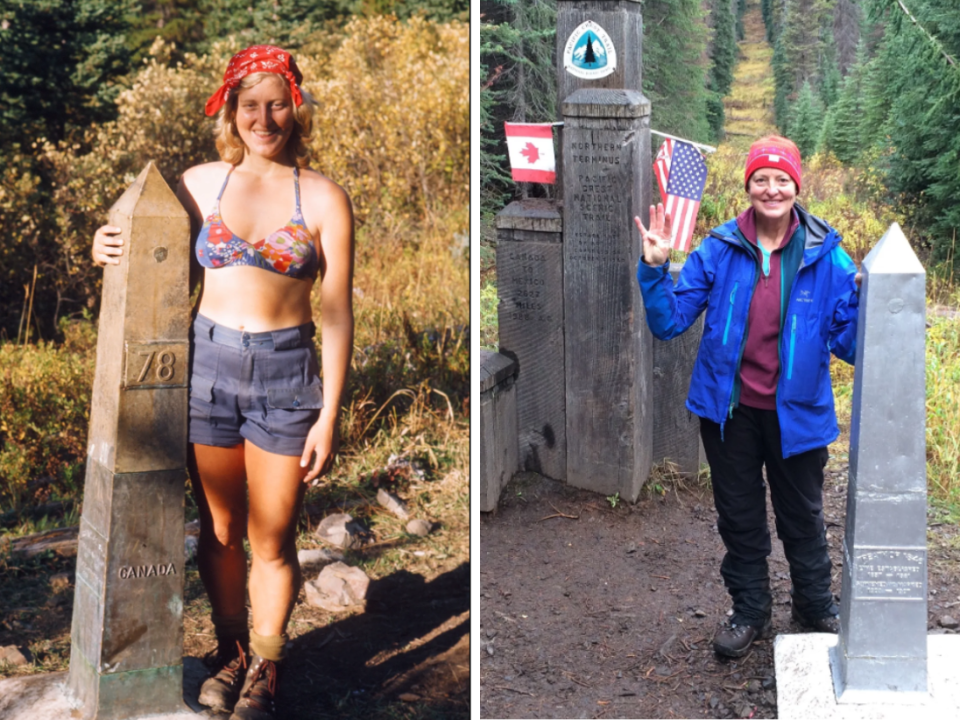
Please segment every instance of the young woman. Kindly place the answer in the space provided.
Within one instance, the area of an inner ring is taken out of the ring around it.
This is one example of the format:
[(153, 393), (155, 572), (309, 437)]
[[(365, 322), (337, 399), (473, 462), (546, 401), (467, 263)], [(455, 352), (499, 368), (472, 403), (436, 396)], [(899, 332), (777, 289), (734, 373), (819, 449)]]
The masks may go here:
[(740, 658), (770, 627), (772, 602), (767, 563), (772, 545), (766, 519), (766, 495), (762, 469), (765, 465), (778, 531), (792, 575), (792, 617), (803, 626), (823, 632), (838, 632), (837, 608), (830, 590), (831, 574), (822, 509), (823, 470), (828, 458), (826, 446), (838, 436), (829, 369), (830, 353), (852, 364), (855, 354), (859, 277), (835, 230), (796, 204), (802, 177), (800, 152), (789, 139), (771, 135), (755, 142), (749, 150), (744, 179), (751, 208), (711, 232), (686, 261), (675, 288), (667, 271), (672, 221), (661, 205), (650, 209), (650, 230), (635, 218), (643, 240), (643, 256), (637, 272), (650, 327), (655, 337), (666, 340), (682, 333), (705, 311), (704, 330), (685, 406), (700, 418), (702, 440), (709, 462), (720, 534), (727, 550), (720, 569), (733, 602), (733, 617), (714, 636), (715, 653)]
[[(206, 104), (206, 114), (217, 117), (215, 130), (221, 161), (192, 167), (183, 174), (177, 193), (192, 220), (196, 279), (202, 270), (202, 286), (192, 329), (189, 436), (189, 470), (201, 520), (198, 560), (201, 577), (211, 602), (218, 645), (215, 674), (203, 684), (199, 702), (232, 714), (232, 720), (265, 720), (273, 717), (279, 663), (284, 657), (285, 629), (301, 584), (295, 546), (296, 524), (306, 485), (327, 472), (337, 451), (339, 407), (352, 352), (353, 219), (350, 199), (340, 186), (308, 167), (307, 143), (312, 128), (313, 100), (299, 88), (303, 77), (290, 54), (273, 46), (253, 46), (231, 58), (222, 85)], [(103, 226), (95, 234), (92, 257), (100, 265), (121, 263), (124, 243), (117, 227)], [(315, 281), (320, 282), (323, 386), (321, 391), (310, 300)], [(252, 554), (249, 582), (252, 628), (249, 632), (245, 593), (248, 584), (244, 537), (248, 538)]]

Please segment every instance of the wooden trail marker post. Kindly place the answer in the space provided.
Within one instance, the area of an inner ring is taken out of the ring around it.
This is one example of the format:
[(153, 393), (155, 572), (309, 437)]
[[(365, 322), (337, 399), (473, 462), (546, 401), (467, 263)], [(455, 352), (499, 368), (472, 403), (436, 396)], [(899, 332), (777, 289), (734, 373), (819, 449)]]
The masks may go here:
[[(642, 5), (634, 0), (560, 0), (557, 19), (558, 96), (562, 125), (556, 192), (561, 201), (525, 200), (513, 203), (497, 215), (500, 351), (516, 361), (519, 467), (596, 492), (635, 501), (655, 462), (671, 459), (683, 474), (697, 474), (701, 459), (698, 424), (684, 406), (703, 321), (670, 343), (656, 343), (649, 330), (635, 274), (642, 246), (632, 218), (639, 215), (646, 223), (652, 192), (649, 101), (642, 95)], [(484, 507), (495, 508), (496, 497), (490, 494)]]
[(649, 206), (651, 161), (649, 124), (650, 104), (640, 92), (631, 90), (579, 89), (564, 101), (564, 332), (566, 365), (567, 483), (607, 495), (618, 493), (625, 500), (635, 501), (652, 467), (652, 336), (646, 324), (644, 306), (633, 275), (640, 256), (640, 239), (632, 220)]
[(110, 210), (109, 223), (121, 228), (125, 249), (119, 265), (105, 267), (83, 506), (78, 547), (69, 688), (83, 704), (82, 717), (109, 720), (182, 710), (182, 621), (184, 562), (183, 514), (186, 471), (189, 325), (190, 319), (188, 282), (190, 239), (189, 217), (152, 162)]
[(608, 495), (619, 493), (625, 500), (636, 500), (652, 466), (652, 337), (646, 325), (643, 303), (633, 275), (640, 256), (640, 240), (632, 219), (637, 214), (646, 220), (651, 190), (650, 103), (642, 94), (642, 5), (631, 0), (560, 1), (557, 20), (558, 98), (564, 124), (562, 147), (564, 323), (566, 394), (567, 483)]
[(849, 477), (842, 583), (839, 643), (831, 658), (836, 695), (839, 703), (904, 703), (925, 701), (927, 692), (927, 625), (925, 383), (925, 272), (898, 225), (894, 223), (864, 260), (852, 406)]
[(497, 215), (497, 255), (499, 344), (501, 353), (513, 358), (519, 367), (516, 388), (519, 469), (536, 472), (557, 480), (566, 479), (566, 442), (563, 321), (563, 254), (561, 217), (555, 203), (543, 199), (513, 202)]

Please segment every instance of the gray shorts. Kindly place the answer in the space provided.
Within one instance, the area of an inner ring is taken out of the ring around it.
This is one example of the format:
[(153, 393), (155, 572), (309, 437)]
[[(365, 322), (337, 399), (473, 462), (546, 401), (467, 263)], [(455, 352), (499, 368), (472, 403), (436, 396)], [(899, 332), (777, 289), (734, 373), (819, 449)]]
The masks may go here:
[(296, 327), (261, 333), (249, 333), (223, 327), (198, 314), (193, 322), (190, 385), (189, 442), (229, 448), (248, 440), (263, 450), (280, 455), (297, 456), (302, 454), (309, 430), (318, 418), (323, 402), (318, 360), (314, 343), (315, 326), (312, 322)]

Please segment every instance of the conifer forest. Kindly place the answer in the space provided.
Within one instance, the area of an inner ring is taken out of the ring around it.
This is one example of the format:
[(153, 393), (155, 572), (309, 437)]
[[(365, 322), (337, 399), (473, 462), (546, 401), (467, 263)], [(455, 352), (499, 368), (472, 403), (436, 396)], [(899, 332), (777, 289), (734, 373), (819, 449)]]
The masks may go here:
[[(960, 209), (953, 200), (960, 191), (960, 15), (953, 0), (644, 0), (643, 91), (652, 102), (652, 127), (674, 135), (716, 144), (727, 136), (723, 98), (730, 93), (738, 43), (743, 37), (743, 17), (748, 5), (760, 5), (767, 41), (774, 51), (770, 65), (775, 85), (769, 104), (776, 131), (793, 139), (806, 157), (828, 153), (845, 166), (862, 169), (870, 178), (876, 196), (905, 214), (915, 242), (937, 263), (953, 258), (954, 236), (960, 224)], [(486, 213), (494, 212), (516, 193), (503, 157), (502, 121), (541, 122), (556, 119), (554, 0), (481, 1), (482, 197)]]

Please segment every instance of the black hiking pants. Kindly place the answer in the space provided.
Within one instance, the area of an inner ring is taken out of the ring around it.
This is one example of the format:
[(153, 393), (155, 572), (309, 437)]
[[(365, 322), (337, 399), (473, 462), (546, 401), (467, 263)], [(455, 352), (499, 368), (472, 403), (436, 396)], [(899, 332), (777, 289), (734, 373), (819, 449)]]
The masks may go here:
[(761, 627), (770, 616), (772, 607), (767, 560), (771, 550), (771, 540), (767, 522), (766, 491), (761, 469), (766, 466), (777, 531), (790, 567), (794, 608), (806, 619), (813, 620), (837, 613), (831, 592), (831, 562), (828, 554), (823, 516), (823, 470), (828, 458), (826, 446), (784, 459), (777, 411), (739, 406), (725, 424), (722, 439), (720, 425), (701, 417), (701, 435), (710, 467), (719, 531), (726, 548), (720, 571), (733, 602), (733, 623)]

